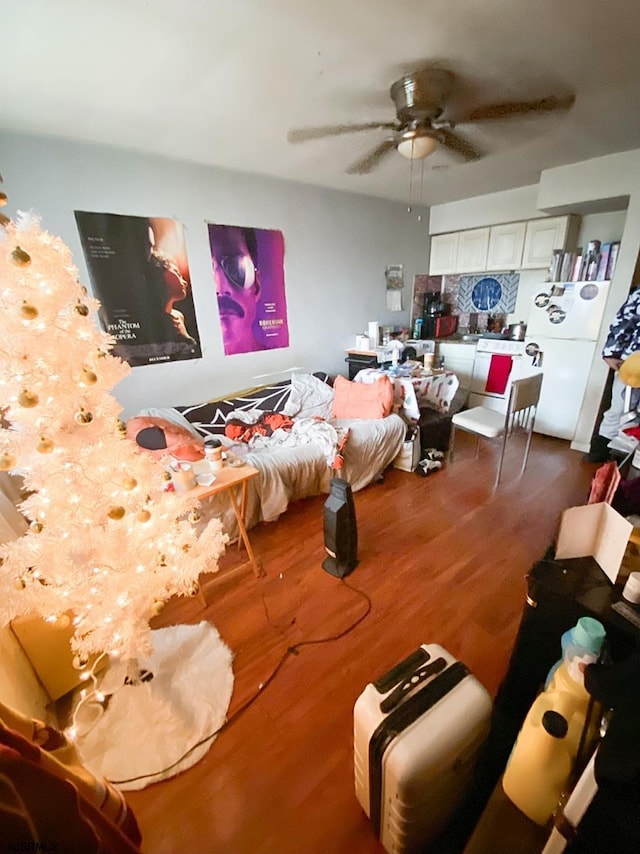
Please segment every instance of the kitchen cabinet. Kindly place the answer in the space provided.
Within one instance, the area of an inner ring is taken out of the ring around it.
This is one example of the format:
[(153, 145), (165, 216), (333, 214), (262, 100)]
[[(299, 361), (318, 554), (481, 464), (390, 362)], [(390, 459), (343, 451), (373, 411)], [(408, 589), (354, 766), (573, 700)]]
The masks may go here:
[(454, 342), (436, 341), (436, 361), (443, 357), (445, 369), (453, 371), (456, 375), (462, 389), (469, 390), (471, 385), (476, 348), (475, 342)]
[(549, 267), (554, 249), (573, 250), (576, 244), (580, 220), (578, 216), (568, 215), (559, 217), (551, 217), (441, 234), (431, 236), (429, 274), (434, 275), (491, 272), (525, 269), (544, 269)]
[(430, 264), (429, 271), (431, 275), (439, 275), (481, 271), (486, 269), (490, 228), (481, 228), (432, 236), (431, 241)]
[(490, 230), (488, 227), (459, 232), (456, 265), (456, 271), (462, 273), (468, 272), (471, 273), (486, 269)]
[(526, 222), (517, 222), (496, 226), (492, 226), (490, 230), (486, 269), (491, 272), (518, 269), (521, 265), (525, 240)]
[(442, 275), (456, 272), (457, 255), (459, 236), (457, 232), (431, 236), (430, 259), (429, 271), (431, 275)]
[(579, 217), (570, 215), (568, 216), (543, 218), (539, 220), (529, 221), (526, 225), (525, 239), (521, 269), (549, 268), (554, 249), (565, 249), (570, 250), (575, 248), (579, 225)]

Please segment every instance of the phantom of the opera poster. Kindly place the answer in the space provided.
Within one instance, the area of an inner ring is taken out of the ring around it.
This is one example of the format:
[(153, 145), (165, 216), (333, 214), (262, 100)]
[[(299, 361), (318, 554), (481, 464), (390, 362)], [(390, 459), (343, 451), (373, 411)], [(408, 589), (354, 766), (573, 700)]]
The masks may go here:
[(188, 262), (182, 224), (172, 219), (74, 211), (93, 294), (101, 303), (99, 316), (102, 327), (117, 339), (112, 352), (133, 366), (200, 358), (202, 354), (191, 287)]
[(289, 343), (284, 271), (284, 238), (280, 231), (208, 223), (208, 232), (215, 287), (225, 356), (287, 347)]

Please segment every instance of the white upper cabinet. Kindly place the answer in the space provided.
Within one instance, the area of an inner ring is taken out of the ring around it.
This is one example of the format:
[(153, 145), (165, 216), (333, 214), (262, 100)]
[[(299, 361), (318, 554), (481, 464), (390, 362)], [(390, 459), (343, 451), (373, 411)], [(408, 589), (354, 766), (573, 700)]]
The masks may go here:
[(431, 236), (430, 262), (429, 271), (431, 275), (490, 272), (524, 269), (548, 268), (555, 249), (574, 250), (579, 228), (580, 218), (574, 215), (559, 216), (440, 234)]
[(459, 232), (457, 255), (456, 271), (462, 273), (468, 272), (470, 273), (487, 270), (486, 269), (490, 229), (487, 227)]
[(433, 275), (443, 275), (457, 272), (456, 268), (459, 233), (457, 232), (431, 236), (429, 273)]
[(521, 268), (525, 238), (526, 222), (517, 222), (496, 226), (492, 226), (490, 232), (486, 270), (491, 271), (512, 270)]
[(525, 242), (521, 267), (527, 269), (545, 268), (549, 266), (555, 249), (570, 249), (574, 248), (579, 222), (578, 218), (573, 216), (562, 216), (530, 221), (526, 224)]

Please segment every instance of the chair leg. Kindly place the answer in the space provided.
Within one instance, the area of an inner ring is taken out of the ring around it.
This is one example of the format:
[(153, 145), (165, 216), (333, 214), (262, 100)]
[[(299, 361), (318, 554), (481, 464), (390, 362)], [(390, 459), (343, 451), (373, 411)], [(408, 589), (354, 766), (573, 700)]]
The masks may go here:
[(521, 470), (521, 474), (524, 472), (527, 464), (530, 447), (532, 438), (533, 428), (533, 422), (534, 421), (530, 420), (528, 426), (526, 443), (524, 456)]
[(508, 431), (504, 430), (501, 451), (499, 459), (498, 466), (494, 488), (498, 486), (501, 476), (503, 465), (504, 458), (508, 436)]
[(453, 454), (455, 435), (455, 426), (452, 422), (451, 426), (451, 430), (448, 449), (447, 462), (450, 463), (453, 461)]

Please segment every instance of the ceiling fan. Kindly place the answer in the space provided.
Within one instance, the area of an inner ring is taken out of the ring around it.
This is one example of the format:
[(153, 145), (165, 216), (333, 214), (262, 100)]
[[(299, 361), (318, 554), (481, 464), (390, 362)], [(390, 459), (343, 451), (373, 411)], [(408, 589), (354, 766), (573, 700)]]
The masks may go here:
[(454, 74), (443, 69), (421, 68), (400, 78), (391, 85), (390, 94), (396, 108), (396, 122), (375, 122), (295, 129), (288, 132), (288, 142), (293, 143), (375, 129), (384, 129), (392, 132), (372, 150), (346, 170), (348, 174), (365, 174), (371, 171), (394, 149), (409, 159), (423, 159), (441, 146), (466, 161), (472, 161), (484, 156), (482, 152), (453, 130), (459, 125), (491, 120), (517, 118), (526, 114), (570, 109), (576, 98), (572, 95), (562, 97), (552, 96), (538, 100), (505, 102), (481, 106), (462, 116), (449, 118), (446, 111), (446, 104), (455, 82)]

